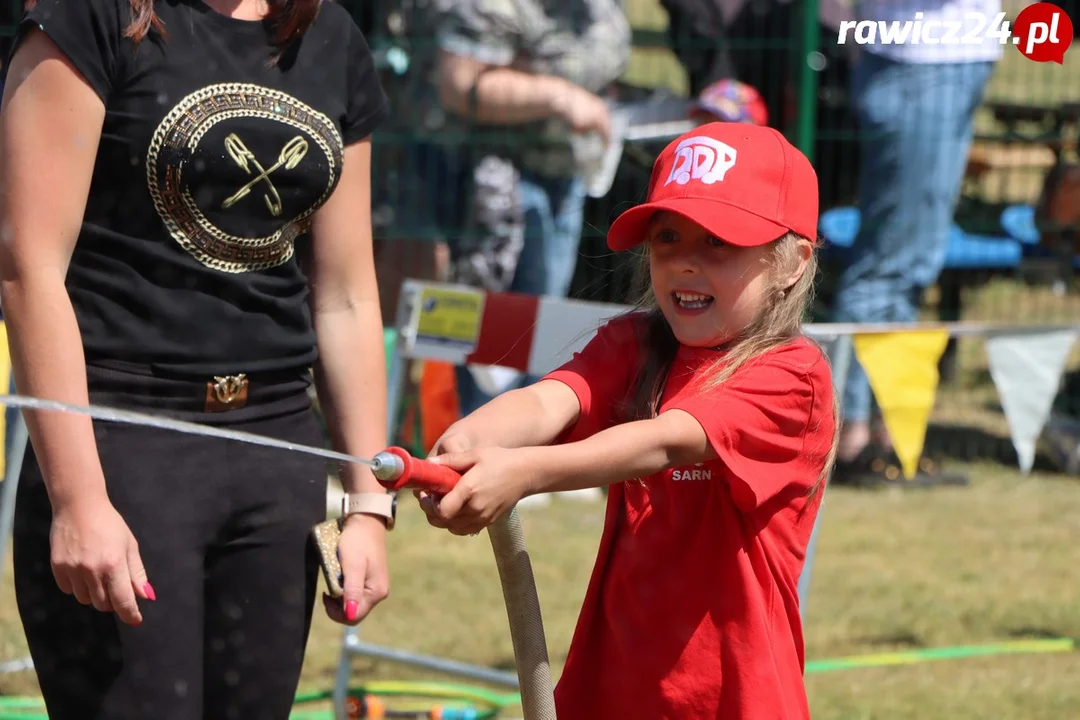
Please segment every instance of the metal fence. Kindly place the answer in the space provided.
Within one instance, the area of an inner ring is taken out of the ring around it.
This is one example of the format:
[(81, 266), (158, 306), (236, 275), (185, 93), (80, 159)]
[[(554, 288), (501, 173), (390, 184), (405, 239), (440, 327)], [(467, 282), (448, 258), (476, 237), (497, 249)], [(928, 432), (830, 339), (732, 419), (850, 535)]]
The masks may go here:
[[(1054, 181), (1076, 162), (1076, 143), (1080, 125), (1080, 84), (1068, 81), (1080, 68), (1075, 48), (1062, 66), (1029, 62), (1010, 46), (995, 69), (975, 119), (975, 134), (955, 215), (956, 236), (963, 240), (959, 261), (952, 251), (944, 273), (924, 298), (924, 318), (1036, 324), (1067, 321), (1080, 315), (1080, 302), (1074, 288), (1077, 224), (1055, 227), (1035, 217)], [(788, 3), (767, 1), (746, 3), (726, 27), (734, 75), (762, 92), (771, 121), (811, 158), (819, 172), (822, 210), (836, 219), (856, 204), (862, 138), (852, 103), (851, 80), (859, 53), (836, 43), (836, 28), (823, 20), (817, 2)], [(942, 384), (928, 443), (945, 455), (1014, 462), (1008, 432), (986, 363), (983, 337), (953, 339), (941, 363)], [(658, 0), (624, 3), (634, 29), (634, 54), (629, 69), (613, 92), (624, 101), (686, 96), (695, 83), (695, 66), (707, 62), (711, 48), (701, 34), (672, 26)], [(643, 199), (652, 162), (667, 139), (629, 143), (609, 194), (586, 202), (586, 222), (571, 294), (582, 299), (624, 302), (632, 276), (625, 260), (608, 252), (604, 240), (607, 228), (620, 211)], [(436, 188), (424, 185), (423, 172), (395, 173), (411, 142), (408, 112), (397, 118), (394, 132), (381, 137), (384, 203), (390, 206), (404, 197), (423, 203)], [(845, 261), (843, 252), (825, 252), (813, 318), (825, 321), (831, 307), (835, 280)], [(1079, 415), (1076, 369), (1080, 360), (1074, 352), (1054, 407), (1067, 415)], [(430, 36), (387, 34), (388, 44), (405, 52), (431, 42)], [(413, 72), (390, 68), (386, 82), (392, 94), (417, 80)], [(851, 240), (823, 229), (832, 250)], [(390, 222), (378, 230), (388, 239), (401, 235)], [(1059, 3), (1078, 24), (1077, 3)], [(1004, 3), (1011, 19), (1024, 3)]]

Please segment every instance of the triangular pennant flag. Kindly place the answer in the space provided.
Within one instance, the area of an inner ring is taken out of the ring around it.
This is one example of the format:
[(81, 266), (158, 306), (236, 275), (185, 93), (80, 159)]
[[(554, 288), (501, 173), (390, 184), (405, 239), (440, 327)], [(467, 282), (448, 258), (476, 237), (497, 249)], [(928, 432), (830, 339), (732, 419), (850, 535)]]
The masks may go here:
[(948, 334), (945, 330), (922, 331), (855, 335), (853, 343), (856, 356), (866, 373), (905, 476), (908, 480), (914, 477), (923, 448), (928, 420), (934, 405), (939, 378), (938, 363), (948, 341)]
[(1023, 332), (995, 335), (987, 339), (986, 348), (991, 374), (998, 391), (1022, 472), (1028, 474), (1034, 463), (1036, 443), (1047, 419), (1062, 376), (1069, 353), (1077, 338), (1077, 332), (1070, 330), (1054, 330), (1045, 332)]

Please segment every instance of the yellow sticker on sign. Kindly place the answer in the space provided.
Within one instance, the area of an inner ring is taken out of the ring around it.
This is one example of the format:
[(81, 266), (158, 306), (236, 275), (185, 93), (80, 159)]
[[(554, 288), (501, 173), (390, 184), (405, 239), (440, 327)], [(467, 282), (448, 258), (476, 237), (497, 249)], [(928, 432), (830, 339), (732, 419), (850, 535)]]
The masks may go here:
[(479, 334), (485, 294), (481, 291), (427, 287), (421, 290), (416, 336), (418, 340), (434, 341), (439, 343), (467, 346), (470, 350), (475, 347)]

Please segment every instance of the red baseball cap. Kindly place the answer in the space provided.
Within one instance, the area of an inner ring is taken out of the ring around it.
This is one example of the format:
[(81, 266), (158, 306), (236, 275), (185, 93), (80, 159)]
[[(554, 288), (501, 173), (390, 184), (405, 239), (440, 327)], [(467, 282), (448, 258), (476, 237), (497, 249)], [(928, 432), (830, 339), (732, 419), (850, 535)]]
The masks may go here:
[(624, 212), (613, 223), (608, 234), (608, 246), (615, 251), (631, 249), (644, 241), (649, 220), (657, 211), (670, 211), (686, 217), (725, 242), (742, 247), (765, 245), (791, 230), (813, 241), (817, 238), (819, 193), (816, 172), (807, 158), (773, 128), (741, 123), (714, 122), (702, 125), (672, 141), (659, 156), (653, 166), (647, 201)]

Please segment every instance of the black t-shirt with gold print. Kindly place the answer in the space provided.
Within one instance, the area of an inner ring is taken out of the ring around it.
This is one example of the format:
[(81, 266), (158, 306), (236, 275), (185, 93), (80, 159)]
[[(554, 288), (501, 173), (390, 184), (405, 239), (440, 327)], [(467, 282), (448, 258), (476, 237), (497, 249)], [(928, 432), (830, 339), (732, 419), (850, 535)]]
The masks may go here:
[(24, 19), (21, 32), (36, 24), (59, 46), (106, 104), (106, 115), (85, 216), (67, 279), (89, 363), (101, 359), (148, 364), (167, 371), (200, 376), (306, 367), (316, 358), (314, 331), (307, 305), (308, 285), (297, 259), (309, 250), (311, 217), (335, 189), (341, 174), (345, 146), (369, 136), (389, 111), (367, 42), (347, 11), (324, 0), (315, 22), (300, 42), (273, 65), (270, 31), (264, 22), (234, 19), (216, 12), (200, 0), (155, 0), (155, 10), (165, 26), (165, 38), (153, 33), (137, 45), (122, 34), (130, 19), (129, 0), (40, 0)]

